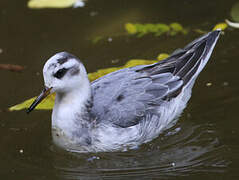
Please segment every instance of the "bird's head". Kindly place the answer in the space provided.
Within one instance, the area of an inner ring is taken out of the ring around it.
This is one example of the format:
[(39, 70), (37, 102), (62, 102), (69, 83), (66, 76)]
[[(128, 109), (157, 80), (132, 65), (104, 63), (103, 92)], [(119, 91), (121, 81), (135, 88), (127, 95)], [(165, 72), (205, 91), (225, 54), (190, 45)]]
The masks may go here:
[(61, 52), (56, 54), (49, 59), (47, 61), (44, 66), (43, 70), (44, 84), (45, 86), (42, 92), (38, 97), (28, 109), (28, 112), (32, 111), (45, 97), (51, 93), (55, 92), (58, 93), (67, 93), (82, 87), (84, 84), (89, 82), (88, 80), (87, 73), (84, 66), (78, 58), (71, 54), (66, 52)]

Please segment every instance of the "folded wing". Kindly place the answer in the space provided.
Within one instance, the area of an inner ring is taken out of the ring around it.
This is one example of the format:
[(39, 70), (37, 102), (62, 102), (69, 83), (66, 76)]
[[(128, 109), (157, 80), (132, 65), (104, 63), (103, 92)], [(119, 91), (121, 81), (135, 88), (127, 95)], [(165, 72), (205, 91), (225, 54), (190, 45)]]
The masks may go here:
[(206, 64), (211, 54), (220, 33), (220, 31), (215, 31), (210, 33), (209, 33), (191, 43), (184, 48), (176, 51), (168, 58), (152, 65), (138, 66), (117, 71), (107, 75), (97, 80), (92, 83), (92, 89), (94, 98), (94, 102), (92, 112), (98, 117), (98, 121), (106, 121), (120, 127), (124, 128), (136, 125), (141, 121), (150, 120), (150, 117), (155, 116), (160, 117), (159, 107), (165, 102), (177, 97), (184, 87), (194, 82), (196, 78)]

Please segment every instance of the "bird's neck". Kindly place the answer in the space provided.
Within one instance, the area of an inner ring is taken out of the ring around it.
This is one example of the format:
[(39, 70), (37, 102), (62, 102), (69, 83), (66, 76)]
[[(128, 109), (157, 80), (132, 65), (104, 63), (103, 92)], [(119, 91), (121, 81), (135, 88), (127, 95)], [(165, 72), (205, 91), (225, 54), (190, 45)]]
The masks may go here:
[(91, 115), (92, 100), (91, 87), (89, 81), (83, 84), (82, 83), (80, 87), (69, 92), (63, 93), (56, 93), (56, 96), (55, 103), (52, 115), (52, 127), (54, 132), (55, 128), (58, 132), (59, 131), (64, 134), (65, 138), (69, 139), (72, 141), (83, 141), (78, 143), (88, 143), (90, 138), (88, 132), (91, 125), (92, 118)]

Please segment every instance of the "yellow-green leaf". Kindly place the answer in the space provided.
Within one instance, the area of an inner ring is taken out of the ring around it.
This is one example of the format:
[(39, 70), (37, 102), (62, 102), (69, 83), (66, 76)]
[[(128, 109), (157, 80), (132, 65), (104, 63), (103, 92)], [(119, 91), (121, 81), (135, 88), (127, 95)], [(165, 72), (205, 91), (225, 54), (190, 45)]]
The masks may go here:
[(219, 29), (224, 30), (229, 26), (225, 23), (219, 23), (215, 25), (213, 29), (213, 31)]
[(183, 27), (181, 24), (177, 23), (172, 23), (169, 25), (161, 23), (155, 24), (140, 24), (126, 23), (125, 26), (125, 30), (126, 30), (128, 34), (134, 35), (135, 34), (139, 37), (141, 37), (147, 34), (151, 33), (155, 35), (155, 36), (159, 36), (163, 34), (168, 33), (171, 35), (175, 35), (178, 33), (186, 34), (187, 32), (187, 30), (183, 28)]
[[(88, 76), (90, 81), (94, 81), (96, 79), (114, 71), (125, 68), (145, 64), (152, 64), (156, 62), (158, 62), (158, 60), (146, 60), (138, 59), (134, 59), (129, 61), (123, 66), (119, 67), (115, 67), (103, 69), (97, 71), (93, 73), (89, 73)], [(53, 108), (54, 104), (55, 94), (51, 94), (40, 103), (35, 109), (48, 110)], [(20, 110), (28, 108), (32, 103), (35, 99), (37, 97), (33, 97), (33, 98), (27, 100), (21, 103), (16, 105), (9, 108), (9, 111)]]
[(161, 53), (157, 56), (157, 60), (160, 60), (158, 61), (165, 59), (169, 57), (169, 54), (165, 53)]
[[(52, 109), (53, 105), (54, 107), (55, 94), (52, 94), (48, 96), (34, 109), (38, 109), (45, 110)], [(25, 109), (29, 107), (30, 107), (30, 106), (36, 98), (37, 97), (33, 97), (33, 98), (26, 100), (23, 102), (19, 104), (13, 106), (9, 108), (9, 111), (13, 111)]]
[(188, 31), (182, 27), (182, 25), (178, 23), (172, 23), (169, 25), (171, 29), (170, 34), (171, 35), (177, 35), (175, 34), (179, 33), (187, 34)]
[(137, 33), (137, 29), (136, 29), (135, 25), (134, 25), (131, 23), (126, 23), (125, 26), (126, 31), (130, 34), (134, 34)]
[(30, 0), (28, 3), (28, 7), (31, 8), (35, 9), (46, 8), (65, 8), (72, 7), (77, 0)]

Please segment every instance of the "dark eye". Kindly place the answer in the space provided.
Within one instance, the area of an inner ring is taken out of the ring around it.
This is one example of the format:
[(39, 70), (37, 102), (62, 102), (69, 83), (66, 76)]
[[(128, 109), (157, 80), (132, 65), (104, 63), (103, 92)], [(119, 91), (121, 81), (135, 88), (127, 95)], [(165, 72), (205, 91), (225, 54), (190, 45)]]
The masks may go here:
[(53, 75), (53, 76), (59, 79), (61, 79), (66, 73), (68, 69), (64, 68), (60, 69)]

